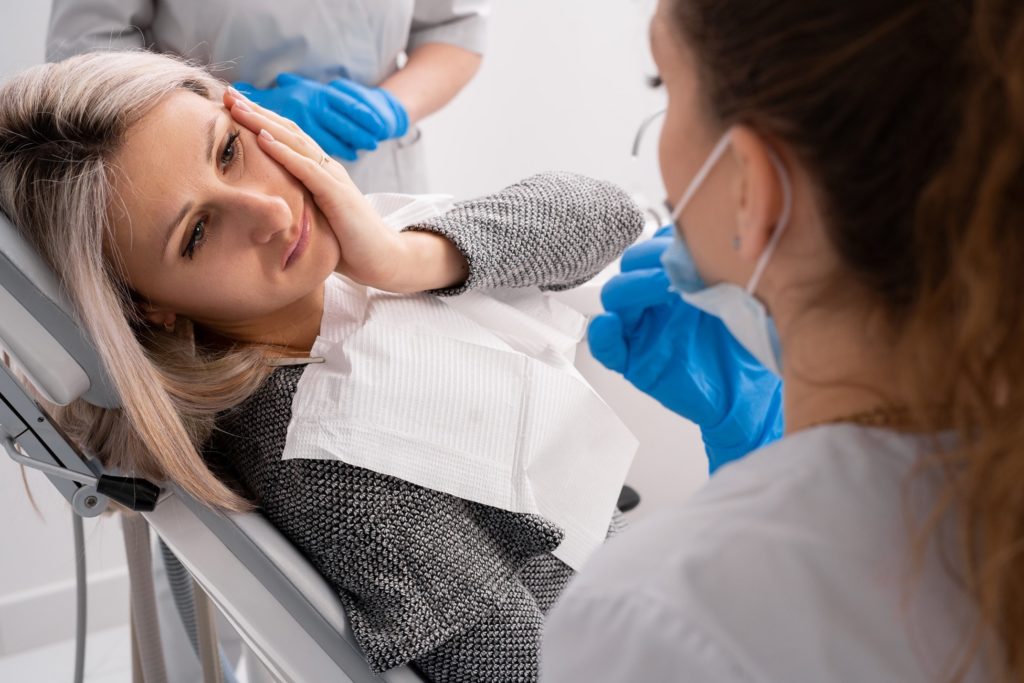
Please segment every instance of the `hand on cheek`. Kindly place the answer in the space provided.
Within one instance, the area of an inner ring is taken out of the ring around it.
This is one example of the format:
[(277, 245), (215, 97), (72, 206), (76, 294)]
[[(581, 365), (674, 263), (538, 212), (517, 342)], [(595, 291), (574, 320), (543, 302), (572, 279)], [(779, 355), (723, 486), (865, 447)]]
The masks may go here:
[(314, 141), (293, 123), (246, 100), (229, 89), (224, 96), (224, 103), (236, 121), (256, 135), (259, 147), (305, 186), (326, 218), (340, 246), (341, 258), (336, 270), (357, 282), (379, 289), (396, 292), (414, 292), (451, 286), (465, 278), (466, 262), (451, 243), (435, 235), (415, 232), (397, 233), (386, 225), (355, 186), (344, 167), (325, 154)]

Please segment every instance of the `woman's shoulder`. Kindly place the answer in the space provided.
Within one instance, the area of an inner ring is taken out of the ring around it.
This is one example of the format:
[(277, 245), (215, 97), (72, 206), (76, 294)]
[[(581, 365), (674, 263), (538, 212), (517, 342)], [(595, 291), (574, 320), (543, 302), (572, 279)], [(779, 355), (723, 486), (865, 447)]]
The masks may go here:
[[(779, 524), (804, 526), (831, 535), (831, 530), (853, 523), (861, 528), (874, 518), (888, 526), (888, 515), (899, 506), (904, 484), (918, 458), (936, 444), (922, 436), (847, 424), (835, 424), (812, 428), (784, 438), (722, 468), (690, 501), (695, 511), (705, 511), (738, 521), (737, 534), (751, 530), (746, 520), (772, 521)], [(834, 511), (838, 514), (819, 514), (825, 510)]]
[[(900, 652), (911, 652), (897, 609), (906, 586), (909, 551), (901, 492), (915, 455), (924, 447), (918, 438), (845, 425), (814, 429), (780, 441), (722, 469), (687, 503), (644, 519), (598, 551), (568, 591), (555, 618), (571, 630), (602, 619), (620, 621), (618, 629), (683, 633), (674, 646), (659, 652), (654, 638), (643, 657), (675, 662), (684, 669), (702, 663), (735, 681), (743, 676), (773, 680), (812, 680), (806, 674), (816, 672), (821, 679), (842, 680), (849, 670), (835, 671), (829, 656), (870, 673), (876, 656), (894, 656), (891, 680), (917, 680), (917, 663)], [(884, 653), (873, 647), (874, 638), (863, 639), (865, 631), (889, 640)], [(925, 590), (926, 611), (936, 616), (929, 598), (935, 585), (948, 588), (941, 579)], [(839, 644), (831, 653), (821, 648), (823, 639)], [(780, 651), (792, 654), (780, 660)]]
[[(638, 521), (626, 535), (605, 545), (589, 566), (587, 572), (615, 574), (626, 557), (630, 565), (642, 572), (673, 574), (668, 567), (685, 568), (695, 579), (706, 565), (722, 579), (721, 568), (729, 563), (745, 571), (773, 569), (772, 562), (784, 563), (801, 554), (826, 558), (869, 556), (903, 539), (902, 502), (904, 483), (921, 444), (911, 437), (847, 426), (829, 426), (788, 437), (722, 468), (685, 503)], [(616, 580), (632, 581), (626, 574)]]

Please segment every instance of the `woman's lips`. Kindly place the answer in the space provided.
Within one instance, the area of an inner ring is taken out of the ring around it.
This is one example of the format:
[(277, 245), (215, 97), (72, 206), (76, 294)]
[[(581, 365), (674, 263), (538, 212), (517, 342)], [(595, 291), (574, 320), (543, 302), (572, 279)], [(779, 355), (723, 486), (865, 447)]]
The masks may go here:
[(301, 256), (308, 246), (310, 239), (310, 223), (308, 211), (304, 209), (302, 215), (300, 232), (298, 237), (295, 242), (291, 245), (285, 257), (283, 268), (287, 269), (295, 260)]

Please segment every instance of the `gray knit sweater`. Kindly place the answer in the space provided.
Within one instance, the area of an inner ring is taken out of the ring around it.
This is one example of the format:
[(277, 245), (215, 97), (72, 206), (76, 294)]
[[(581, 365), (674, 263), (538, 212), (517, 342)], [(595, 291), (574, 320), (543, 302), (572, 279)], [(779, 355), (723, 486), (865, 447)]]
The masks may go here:
[[(274, 372), (255, 395), (218, 419), (218, 430), (206, 450), (211, 467), (259, 503), (262, 512), (293, 542), (336, 589), (370, 665), (378, 672), (409, 662), (431, 681), (509, 683), (536, 681), (542, 619), (573, 572), (549, 553), (561, 543), (562, 530), (541, 517), (504, 511), (457, 498), (338, 461), (282, 460), (292, 401), (303, 367), (284, 367)], [(523, 286), (557, 289), (571, 287), (588, 280), (638, 236), (643, 220), (640, 211), (618, 187), (571, 174), (537, 175), (488, 197), (459, 204), (447, 214), (410, 229), (439, 232), (459, 247), (470, 265), (466, 284), (437, 294), (449, 295), (470, 289)]]

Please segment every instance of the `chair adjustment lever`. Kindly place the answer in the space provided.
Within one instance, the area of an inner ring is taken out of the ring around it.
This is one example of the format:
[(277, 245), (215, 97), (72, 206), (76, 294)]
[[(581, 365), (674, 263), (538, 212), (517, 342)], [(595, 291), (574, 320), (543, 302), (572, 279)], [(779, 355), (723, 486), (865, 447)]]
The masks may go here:
[(15, 462), (40, 471), (48, 475), (94, 487), (97, 492), (134, 511), (143, 512), (153, 511), (160, 495), (160, 488), (147, 480), (140, 478), (109, 475), (92, 476), (38, 461), (24, 454), (20, 446), (9, 437), (3, 439), (9, 455)]

